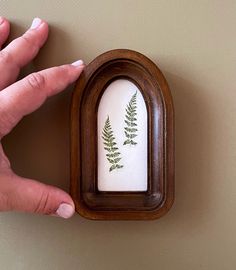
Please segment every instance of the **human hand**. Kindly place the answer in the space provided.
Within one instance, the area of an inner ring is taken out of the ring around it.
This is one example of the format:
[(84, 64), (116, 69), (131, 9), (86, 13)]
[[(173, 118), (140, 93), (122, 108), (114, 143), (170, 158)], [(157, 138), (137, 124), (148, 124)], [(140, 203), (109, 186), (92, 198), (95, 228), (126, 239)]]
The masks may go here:
[[(39, 72), (33, 73), (21, 80), (15, 82), (19, 73), (20, 69), (34, 58), (47, 39), (48, 33), (48, 26), (46, 22), (36, 18), (33, 22), (30, 29), (25, 32), (22, 36), (14, 40), (6, 47), (0, 51), (0, 140), (11, 131), (14, 126), (26, 115), (37, 109), (43, 104), (47, 97), (54, 95), (60, 92), (77, 79), (84, 68), (83, 62), (80, 60), (71, 64), (50, 68)], [(41, 183), (34, 180), (21, 177), (17, 175), (11, 170), (10, 163), (3, 151), (2, 145), (0, 143), (0, 211), (11, 211), (11, 210), (59, 216), (65, 218), (71, 217), (74, 213), (74, 204), (69, 194), (58, 188)], [(9, 22), (4, 18), (0, 17), (0, 48), (6, 40), (9, 34), (10, 28)]]

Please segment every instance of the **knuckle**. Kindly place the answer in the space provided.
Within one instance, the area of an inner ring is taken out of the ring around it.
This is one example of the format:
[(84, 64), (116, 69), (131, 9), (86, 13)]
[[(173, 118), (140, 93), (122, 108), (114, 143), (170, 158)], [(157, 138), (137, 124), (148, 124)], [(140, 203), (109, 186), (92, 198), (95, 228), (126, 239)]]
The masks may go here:
[(35, 213), (45, 214), (48, 215), (50, 214), (55, 210), (50, 206), (51, 202), (50, 197), (50, 192), (46, 191), (43, 191), (40, 197), (40, 199), (37, 204), (34, 210)]
[(26, 79), (29, 86), (34, 89), (34, 88), (38, 89), (46, 87), (45, 86), (45, 79), (43, 75), (39, 73), (33, 73), (29, 75)]
[(0, 120), (1, 118), (0, 125), (0, 139), (4, 137), (4, 136), (10, 132), (15, 123), (15, 119), (13, 115), (12, 115), (8, 112), (2, 108), (0, 110)]
[(21, 37), (20, 38), (26, 47), (31, 50), (34, 54), (39, 50), (39, 48), (36, 43), (34, 39), (31, 35), (31, 34), (27, 32), (28, 33), (26, 33)]
[(7, 171), (1, 171), (1, 175), (0, 175), (2, 183), (8, 184), (6, 185), (2, 185), (6, 187), (5, 188), (1, 188), (3, 189), (0, 191), (0, 211), (11, 211), (15, 209), (14, 200), (15, 197), (13, 193), (9, 183), (12, 179), (12, 176), (13, 174), (11, 170)]
[(9, 203), (9, 199), (7, 194), (4, 194), (0, 193), (0, 211), (7, 211), (12, 210), (11, 204)]
[(1, 62), (5, 64), (12, 63), (13, 61), (11, 54), (7, 51), (6, 50), (2, 50), (0, 53), (0, 62)]
[(11, 166), (9, 159), (7, 158), (3, 150), (1, 144), (0, 147), (0, 166), (1, 172), (9, 171)]

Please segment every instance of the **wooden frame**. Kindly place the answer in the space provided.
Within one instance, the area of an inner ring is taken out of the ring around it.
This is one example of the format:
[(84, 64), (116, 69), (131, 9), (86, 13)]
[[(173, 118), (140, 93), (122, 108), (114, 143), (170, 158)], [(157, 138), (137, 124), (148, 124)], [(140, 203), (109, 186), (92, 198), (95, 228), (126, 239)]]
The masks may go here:
[[(162, 73), (152, 61), (140, 53), (129, 50), (120, 49), (107, 52), (99, 56), (86, 67), (78, 80), (74, 91), (71, 108), (71, 194), (75, 202), (77, 212), (84, 217), (97, 220), (136, 220), (155, 219), (160, 217), (166, 213), (172, 206), (174, 198), (174, 113), (171, 95), (166, 81)], [(98, 190), (97, 183), (97, 113), (99, 102), (107, 86), (112, 82), (120, 78), (124, 78), (133, 82), (138, 88), (142, 94), (147, 108), (148, 118), (148, 190), (144, 192), (103, 192)]]

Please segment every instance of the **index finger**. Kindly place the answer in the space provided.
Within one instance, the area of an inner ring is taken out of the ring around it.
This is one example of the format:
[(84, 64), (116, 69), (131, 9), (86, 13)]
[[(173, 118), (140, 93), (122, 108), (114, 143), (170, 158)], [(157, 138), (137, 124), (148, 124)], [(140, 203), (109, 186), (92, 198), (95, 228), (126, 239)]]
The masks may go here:
[(6, 88), (0, 92), (0, 138), (9, 133), (14, 126), (20, 121), (22, 117), (36, 110), (43, 104), (47, 97), (54, 95), (58, 93), (64, 89), (78, 78), (84, 67), (84, 63), (80, 60), (72, 64), (50, 68), (39, 72), (30, 74), (30, 75)]

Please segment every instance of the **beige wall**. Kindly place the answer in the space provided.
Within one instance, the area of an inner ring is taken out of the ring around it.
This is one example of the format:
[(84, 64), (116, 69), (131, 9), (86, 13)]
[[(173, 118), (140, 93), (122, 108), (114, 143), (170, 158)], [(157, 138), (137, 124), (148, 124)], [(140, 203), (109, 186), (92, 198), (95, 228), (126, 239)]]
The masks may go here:
[[(94, 0), (48, 1), (12, 0), (0, 2), (0, 13), (12, 20), (12, 38), (21, 34), (30, 23), (33, 17), (39, 16), (47, 20), (51, 26), (51, 34), (48, 42), (32, 65), (25, 70), (25, 74), (34, 69), (40, 69), (82, 58), (88, 63), (102, 52), (115, 48), (129, 48), (137, 50), (152, 58), (164, 72), (172, 91), (176, 113), (176, 201), (168, 215), (154, 222), (94, 222), (83, 219), (77, 215), (68, 221), (56, 218), (14, 213), (0, 213), (0, 269), (34, 270), (41, 269), (59, 270), (70, 269), (90, 270), (94, 269), (109, 270), (131, 269), (192, 270), (204, 269), (209, 270), (232, 270), (236, 268), (236, 129), (236, 1), (224, 0), (206, 1), (185, 0), (180, 1), (136, 0)], [(11, 159), (14, 169), (20, 174), (68, 189), (69, 183), (69, 105), (71, 90), (49, 100), (41, 109), (24, 119), (4, 141), (6, 151)]]

